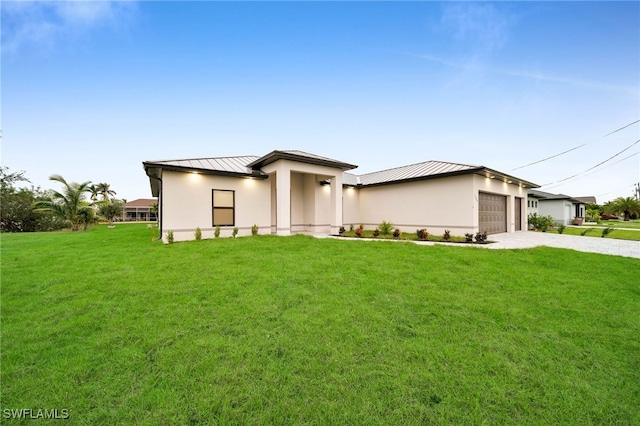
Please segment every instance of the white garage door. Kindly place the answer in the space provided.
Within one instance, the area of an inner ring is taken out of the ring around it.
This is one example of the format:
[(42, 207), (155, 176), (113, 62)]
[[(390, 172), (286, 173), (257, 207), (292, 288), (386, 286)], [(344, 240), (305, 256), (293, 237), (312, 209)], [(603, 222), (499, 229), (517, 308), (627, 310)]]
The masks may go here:
[(479, 194), (479, 224), (480, 232), (486, 232), (490, 234), (505, 232), (507, 231), (506, 211), (506, 196), (492, 194), (481, 192)]

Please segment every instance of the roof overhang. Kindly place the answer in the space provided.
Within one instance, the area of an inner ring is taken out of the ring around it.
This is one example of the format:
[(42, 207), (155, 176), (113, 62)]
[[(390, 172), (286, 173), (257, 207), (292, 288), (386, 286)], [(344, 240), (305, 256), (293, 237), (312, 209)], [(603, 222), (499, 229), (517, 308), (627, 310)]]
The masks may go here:
[(267, 165), (280, 160), (287, 160), (304, 163), (323, 166), (340, 169), (345, 171), (357, 168), (357, 165), (355, 165), (327, 158), (311, 155), (298, 154), (296, 153), (285, 151), (275, 150), (248, 164), (247, 167), (257, 170)]
[(540, 188), (540, 185), (500, 172), (489, 168), (484, 167), (476, 171), (472, 171), (476, 174), (482, 175), (488, 178), (492, 179), (496, 179), (504, 182), (504, 183), (517, 185), (522, 188), (530, 189), (535, 188)]

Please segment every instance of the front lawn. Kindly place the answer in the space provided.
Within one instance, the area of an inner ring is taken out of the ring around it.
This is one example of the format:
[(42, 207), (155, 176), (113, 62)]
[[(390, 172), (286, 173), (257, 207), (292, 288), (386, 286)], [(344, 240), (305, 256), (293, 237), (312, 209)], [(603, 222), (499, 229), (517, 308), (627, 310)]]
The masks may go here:
[(144, 225), (129, 224), (74, 233), (2, 234), (1, 361), (3, 420), (7, 409), (67, 409), (71, 424), (576, 424), (640, 424), (640, 279), (640, 260), (548, 248), (521, 250), (492, 250), (416, 244), (266, 236), (211, 240), (164, 245), (151, 241), (151, 230)]
[[(609, 238), (634, 241), (640, 241), (640, 230), (628, 229), (621, 229), (610, 226), (613, 230), (608, 233), (605, 232), (604, 238)], [(588, 237), (602, 237), (605, 228), (599, 227), (592, 227), (585, 226), (581, 227), (566, 227), (563, 233), (570, 235), (578, 235)], [(557, 232), (557, 228), (546, 232)]]

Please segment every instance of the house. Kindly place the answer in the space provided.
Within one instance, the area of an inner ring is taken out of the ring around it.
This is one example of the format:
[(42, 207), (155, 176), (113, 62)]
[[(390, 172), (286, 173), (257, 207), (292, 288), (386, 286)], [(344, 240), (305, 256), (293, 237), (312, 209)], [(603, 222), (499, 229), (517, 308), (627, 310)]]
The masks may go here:
[(155, 221), (157, 218), (153, 206), (158, 203), (156, 199), (137, 199), (126, 203), (123, 212), (123, 221)]
[(303, 232), (337, 234), (341, 226), (360, 225), (373, 229), (384, 220), (390, 221), (398, 228), (413, 232), (419, 228), (426, 228), (432, 233), (442, 233), (448, 228), (454, 236), (483, 231), (489, 233), (512, 232), (526, 229), (526, 208), (527, 190), (537, 185), (486, 167), (437, 161), (431, 161), (360, 175), (350, 172), (356, 165), (300, 151), (276, 150), (262, 156), (245, 156), (153, 161), (144, 161), (143, 166), (150, 181), (152, 195), (159, 199), (159, 224), (163, 237), (172, 229), (175, 241), (192, 239), (198, 226), (204, 238), (212, 238), (216, 227), (220, 226), (221, 236), (229, 236), (236, 227), (239, 235), (249, 235), (254, 224), (263, 233), (286, 235)]
[(535, 203), (536, 207), (528, 211), (530, 213), (537, 213), (542, 216), (551, 216), (557, 224), (569, 225), (573, 223), (581, 224), (584, 220), (586, 209), (584, 198), (596, 200), (594, 197), (584, 197), (578, 198), (563, 194), (554, 194), (533, 189), (528, 190), (528, 204), (532, 205)]

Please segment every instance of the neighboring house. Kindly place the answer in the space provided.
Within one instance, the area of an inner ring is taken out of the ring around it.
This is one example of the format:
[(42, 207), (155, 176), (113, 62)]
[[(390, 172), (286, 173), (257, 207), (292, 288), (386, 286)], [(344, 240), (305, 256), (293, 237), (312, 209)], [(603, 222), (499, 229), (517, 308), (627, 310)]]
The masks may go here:
[(229, 236), (237, 226), (239, 235), (249, 235), (253, 225), (257, 225), (260, 233), (286, 235), (302, 232), (337, 234), (341, 226), (360, 225), (373, 229), (384, 220), (389, 221), (402, 230), (413, 232), (419, 228), (426, 228), (432, 233), (442, 233), (448, 228), (454, 236), (484, 231), (488, 233), (511, 232), (526, 229), (527, 217), (526, 207), (527, 190), (540, 186), (483, 166), (432, 161), (361, 175), (346, 172), (358, 166), (300, 151), (275, 151), (260, 157), (254, 156), (224, 157), (143, 162), (143, 167), (150, 180), (152, 195), (159, 198), (159, 225), (164, 239), (168, 230), (173, 230), (175, 241), (194, 239), (195, 228), (201, 227), (203, 238), (212, 238), (215, 226), (220, 226), (222, 236)]
[(156, 214), (152, 210), (152, 206), (157, 203), (157, 199), (137, 199), (126, 203), (123, 213), (123, 221), (153, 221), (157, 220)]
[(584, 219), (586, 210), (585, 203), (580, 199), (563, 194), (554, 194), (532, 189), (528, 190), (528, 202), (531, 204), (536, 203), (538, 206), (536, 213), (542, 216), (551, 216), (557, 224), (569, 225), (575, 222), (580, 224)]

